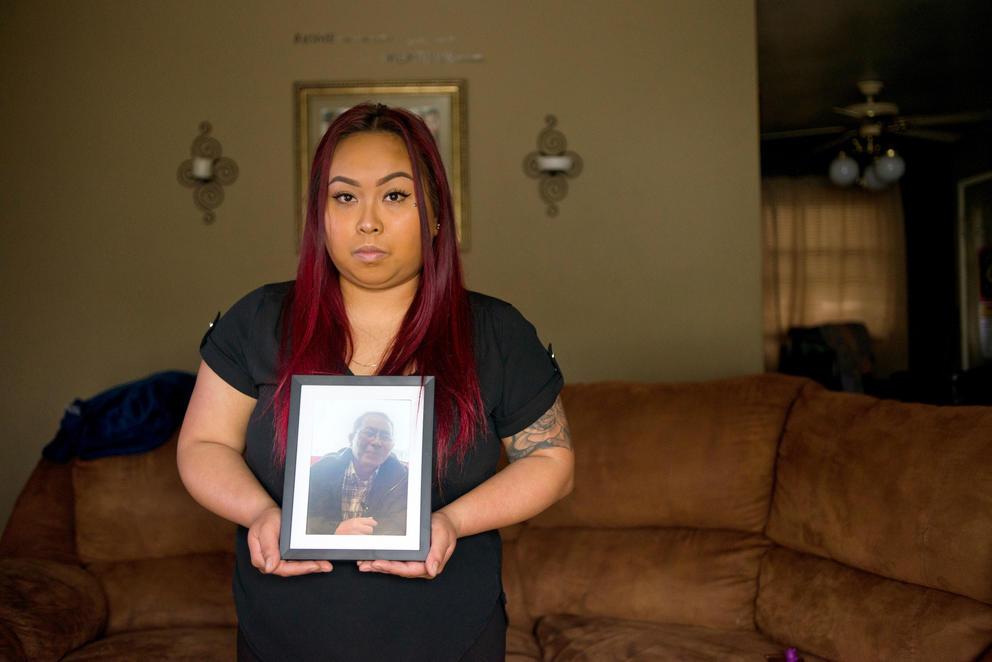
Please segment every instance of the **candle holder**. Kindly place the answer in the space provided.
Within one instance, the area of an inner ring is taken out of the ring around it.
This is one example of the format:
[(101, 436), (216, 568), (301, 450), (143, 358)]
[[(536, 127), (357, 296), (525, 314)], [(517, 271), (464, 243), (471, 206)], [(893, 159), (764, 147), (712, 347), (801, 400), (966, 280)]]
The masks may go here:
[(224, 186), (232, 184), (237, 179), (239, 172), (238, 167), (233, 160), (222, 156), (222, 147), (218, 140), (209, 135), (212, 129), (210, 122), (204, 121), (199, 125), (200, 135), (193, 140), (191, 147), (191, 158), (181, 162), (177, 172), (177, 177), (180, 184), (193, 189), (194, 204), (204, 213), (203, 221), (208, 224), (213, 222), (216, 217), (213, 211), (224, 201)]
[(567, 178), (576, 178), (581, 172), (583, 167), (582, 157), (572, 151), (567, 151), (567, 142), (563, 133), (555, 128), (557, 124), (557, 118), (550, 114), (545, 117), (546, 126), (538, 135), (537, 143), (538, 151), (532, 152), (525, 157), (523, 165), (524, 172), (530, 177), (539, 179), (538, 188), (539, 194), (547, 205), (546, 214), (551, 217), (557, 216), (559, 212), (558, 204), (566, 197), (568, 190)]

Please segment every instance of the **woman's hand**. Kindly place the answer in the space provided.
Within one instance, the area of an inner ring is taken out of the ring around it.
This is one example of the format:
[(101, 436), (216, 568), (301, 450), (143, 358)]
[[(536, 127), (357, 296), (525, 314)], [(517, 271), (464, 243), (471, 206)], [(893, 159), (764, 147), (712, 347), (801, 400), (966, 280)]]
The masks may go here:
[(279, 546), (279, 536), (281, 525), (281, 508), (274, 506), (263, 511), (254, 521), (249, 528), (247, 538), (253, 566), (263, 573), (287, 577), (319, 572), (328, 572), (332, 570), (332, 564), (327, 560), (304, 561), (283, 560), (280, 555)]
[(432, 579), (441, 573), (454, 550), (458, 536), (455, 526), (451, 518), (440, 510), (431, 514), (431, 544), (429, 552), (424, 562), (409, 562), (385, 560), (363, 561), (358, 561), (358, 567), (361, 572), (376, 572), (396, 575), (409, 578), (417, 578)]

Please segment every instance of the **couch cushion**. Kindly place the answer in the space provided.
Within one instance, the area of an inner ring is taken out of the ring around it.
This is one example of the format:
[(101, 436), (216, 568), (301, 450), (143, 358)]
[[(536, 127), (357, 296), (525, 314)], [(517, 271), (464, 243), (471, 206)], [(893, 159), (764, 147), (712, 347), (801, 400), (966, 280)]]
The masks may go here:
[(833, 392), (820, 388), (807, 388), (793, 407), (779, 453), (775, 491), (766, 534), (781, 545), (826, 557), (885, 576), (956, 593), (992, 603), (992, 407), (940, 407), (875, 399), (867, 396)]
[[(607, 660), (649, 662), (764, 662), (767, 655), (784, 655), (785, 646), (772, 640), (757, 632), (713, 629), (696, 626), (652, 623), (606, 618), (591, 618), (572, 615), (556, 614), (541, 618), (535, 630), (545, 662), (602, 662)], [(805, 662), (824, 662), (819, 658), (799, 651)]]
[(507, 628), (505, 662), (539, 662), (541, 659), (541, 651), (534, 636), (529, 629), (527, 630), (513, 626)]
[(767, 516), (772, 483), (775, 452), (788, 409), (805, 380), (771, 374), (692, 384), (652, 384), (618, 383), (566, 384), (562, 395), (576, 452), (575, 488), (572, 494), (530, 521), (532, 526), (578, 526), (603, 527), (668, 526), (720, 528), (761, 532)]
[(237, 631), (235, 627), (208, 628), (204, 627), (138, 631), (119, 634), (103, 638), (66, 656), (61, 662), (133, 662), (142, 661), (197, 662), (230, 662), (236, 659), (237, 641)]
[(77, 549), (83, 563), (165, 557), (188, 554), (233, 551), (235, 525), (220, 518), (203, 508), (190, 497), (180, 480), (176, 461), (177, 433), (165, 444), (149, 452), (84, 461), (75, 459), (72, 472), (75, 500)]
[(30, 660), (58, 660), (67, 652), (98, 636), (103, 629), (107, 618), (107, 608), (104, 595), (97, 580), (89, 573), (78, 566), (47, 560), (28, 558), (1, 558), (0, 563), (0, 623), (5, 631), (0, 638), (0, 659), (9, 660), (25, 659)]
[(109, 616), (106, 630), (108, 634), (146, 629), (192, 626), (235, 626), (237, 622), (233, 604), (231, 582), (235, 555), (224, 553), (190, 555), (156, 559), (92, 563), (87, 568), (101, 582), (107, 597)]
[(759, 628), (776, 639), (790, 641), (819, 655), (838, 660), (869, 660), (901, 662), (969, 662), (976, 659), (992, 642), (992, 607), (980, 602), (946, 592), (903, 583), (847, 567), (832, 561), (782, 548), (769, 551), (762, 564), (756, 616)]
[(612, 616), (638, 620), (679, 623), (723, 628), (754, 629), (753, 609), (760, 559), (768, 547), (765, 539), (757, 535), (730, 531), (679, 529), (557, 529), (528, 527), (515, 543), (518, 566), (527, 569), (520, 579), (525, 607), (531, 619), (553, 613), (571, 613), (590, 616)]

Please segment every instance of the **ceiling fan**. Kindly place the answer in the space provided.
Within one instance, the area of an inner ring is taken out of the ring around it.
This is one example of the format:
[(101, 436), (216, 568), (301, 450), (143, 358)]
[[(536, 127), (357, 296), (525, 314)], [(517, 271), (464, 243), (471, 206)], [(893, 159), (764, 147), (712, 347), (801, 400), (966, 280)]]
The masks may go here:
[(883, 82), (875, 80), (862, 80), (856, 84), (865, 101), (841, 107), (833, 107), (834, 112), (847, 118), (857, 120), (859, 126), (853, 127), (841, 125), (766, 132), (761, 134), (762, 141), (805, 137), (838, 133), (845, 134), (837, 139), (840, 143), (851, 137), (891, 133), (911, 137), (944, 142), (953, 142), (960, 138), (959, 134), (948, 131), (929, 129), (923, 127), (961, 124), (992, 120), (992, 111), (965, 112), (933, 115), (900, 116), (898, 106), (894, 103), (876, 99), (884, 86)]
[(835, 113), (855, 122), (855, 126), (842, 125), (767, 132), (761, 134), (762, 141), (770, 141), (838, 134), (812, 151), (819, 152), (843, 146), (847, 146), (830, 165), (830, 177), (838, 185), (848, 185), (857, 181), (866, 188), (880, 189), (899, 179), (905, 171), (905, 163), (891, 146), (892, 139), (902, 137), (948, 143), (960, 140), (961, 134), (944, 129), (930, 128), (992, 120), (992, 111), (965, 112), (931, 115), (901, 116), (896, 103), (876, 100), (884, 85), (879, 80), (862, 80), (857, 83), (858, 89), (865, 98), (863, 102), (832, 108)]

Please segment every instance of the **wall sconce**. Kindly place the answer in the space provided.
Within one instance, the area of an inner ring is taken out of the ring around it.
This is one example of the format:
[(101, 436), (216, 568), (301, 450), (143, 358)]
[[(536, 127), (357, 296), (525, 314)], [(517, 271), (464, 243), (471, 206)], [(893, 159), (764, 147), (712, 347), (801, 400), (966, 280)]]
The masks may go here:
[(191, 157), (180, 164), (177, 174), (179, 182), (184, 186), (192, 188), (194, 204), (204, 212), (203, 221), (211, 224), (216, 218), (212, 210), (220, 206), (224, 198), (223, 186), (232, 184), (237, 178), (239, 173), (237, 165), (232, 159), (221, 156), (222, 148), (219, 141), (209, 135), (212, 128), (210, 122), (204, 121), (199, 125), (200, 135), (195, 138), (191, 146)]
[(547, 125), (539, 134), (537, 141), (538, 151), (529, 153), (524, 160), (524, 172), (530, 177), (539, 179), (539, 194), (547, 204), (547, 216), (556, 217), (559, 211), (557, 204), (566, 197), (568, 190), (567, 178), (575, 178), (581, 173), (583, 165), (581, 157), (573, 151), (566, 151), (567, 142), (563, 133), (555, 129), (558, 119), (553, 115), (547, 115), (545, 119)]

